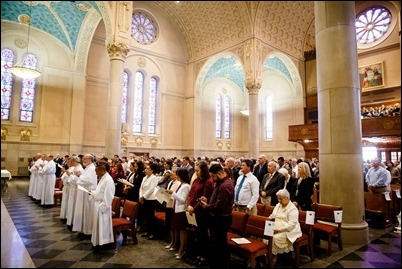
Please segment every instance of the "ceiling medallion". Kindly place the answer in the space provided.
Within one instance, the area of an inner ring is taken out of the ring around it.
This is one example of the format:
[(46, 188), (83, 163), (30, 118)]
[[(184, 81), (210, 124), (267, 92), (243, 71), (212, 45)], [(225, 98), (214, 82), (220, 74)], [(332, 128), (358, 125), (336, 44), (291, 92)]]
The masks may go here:
[(137, 61), (139, 67), (144, 68), (146, 65), (146, 59), (145, 59), (142, 57), (140, 57)]
[(22, 38), (16, 38), (14, 41), (14, 43), (18, 48), (23, 49), (27, 47), (27, 40)]

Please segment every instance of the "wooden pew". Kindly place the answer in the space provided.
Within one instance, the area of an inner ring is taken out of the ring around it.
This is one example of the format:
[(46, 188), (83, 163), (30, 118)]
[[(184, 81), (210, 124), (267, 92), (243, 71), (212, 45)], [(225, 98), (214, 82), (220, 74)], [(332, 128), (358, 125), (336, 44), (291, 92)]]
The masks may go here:
[[(391, 201), (391, 219), (392, 223), (398, 225), (397, 217), (401, 210), (401, 206), (400, 189), (400, 184), (391, 184), (391, 195), (390, 193)], [(398, 198), (397, 192), (399, 192), (399, 196)]]
[(370, 192), (364, 192), (365, 208), (365, 213), (366, 219), (369, 223), (369, 225), (375, 227), (382, 228), (388, 231), (392, 231), (393, 227), (391, 220), (391, 201), (386, 200), (385, 195), (382, 193), (374, 194)]

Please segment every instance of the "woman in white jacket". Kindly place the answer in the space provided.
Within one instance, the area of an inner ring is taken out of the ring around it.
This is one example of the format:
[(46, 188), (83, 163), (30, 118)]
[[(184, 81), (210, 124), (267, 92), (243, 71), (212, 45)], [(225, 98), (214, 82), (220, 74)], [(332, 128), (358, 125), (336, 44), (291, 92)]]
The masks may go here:
[(289, 192), (285, 189), (280, 189), (276, 194), (278, 199), (278, 203), (275, 207), (272, 214), (267, 219), (275, 219), (273, 242), (272, 248), (273, 258), (273, 262), (275, 265), (277, 254), (286, 253), (293, 250), (293, 244), (297, 238), (301, 237), (302, 235), (300, 224), (298, 220), (299, 216), (299, 212), (295, 205), (290, 201), (290, 196)]
[(177, 180), (180, 181), (180, 184), (176, 190), (172, 194), (174, 201), (173, 203), (174, 213), (172, 221), (172, 228), (174, 231), (174, 235), (176, 238), (175, 242), (180, 242), (180, 248), (176, 256), (176, 259), (181, 259), (184, 255), (186, 250), (187, 238), (187, 232), (186, 228), (188, 225), (186, 214), (186, 209), (187, 207), (186, 202), (190, 189), (190, 179), (189, 174), (186, 168), (178, 168), (176, 172)]

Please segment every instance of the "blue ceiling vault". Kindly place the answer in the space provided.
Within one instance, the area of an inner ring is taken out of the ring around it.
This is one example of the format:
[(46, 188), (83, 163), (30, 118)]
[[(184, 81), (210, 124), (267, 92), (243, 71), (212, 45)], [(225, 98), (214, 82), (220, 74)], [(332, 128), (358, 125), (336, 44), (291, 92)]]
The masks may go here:
[(94, 9), (100, 13), (99, 9), (95, 1), (1, 1), (1, 20), (20, 23), (19, 18), (20, 15), (24, 14), (29, 16), (30, 12), (30, 6), (32, 3), (31, 20), (31, 27), (34, 27), (46, 32), (58, 39), (70, 49), (70, 51), (75, 51), (77, 39), (80, 29), (85, 17), (90, 10)]
[[(244, 81), (245, 81), (243, 69), (241, 64), (236, 57), (232, 56), (225, 56), (218, 59), (209, 69), (204, 79), (204, 83), (210, 79), (217, 78), (226, 78), (237, 84), (242, 91), (246, 93), (245, 85)], [(276, 70), (284, 74), (289, 80), (289, 81), (293, 82), (289, 71), (284, 63), (279, 58), (275, 56), (266, 58), (263, 64), (263, 71), (270, 70)]]
[(246, 91), (244, 81), (245, 81), (243, 69), (241, 64), (237, 58), (233, 56), (225, 56), (218, 59), (210, 68), (207, 73), (205, 77), (204, 82), (208, 81), (209, 79), (218, 78), (226, 78), (238, 85), (240, 89), (244, 92)]

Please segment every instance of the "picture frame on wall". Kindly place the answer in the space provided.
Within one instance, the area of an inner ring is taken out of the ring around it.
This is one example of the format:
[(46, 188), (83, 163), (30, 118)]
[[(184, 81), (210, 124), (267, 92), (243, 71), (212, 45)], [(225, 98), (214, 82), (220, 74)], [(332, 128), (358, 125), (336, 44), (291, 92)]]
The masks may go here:
[(383, 62), (378, 62), (380, 63), (376, 63), (360, 67), (359, 68), (359, 73), (362, 78), (362, 82), (361, 87), (362, 91), (368, 91), (377, 89), (381, 88), (385, 86), (384, 73), (384, 67)]

